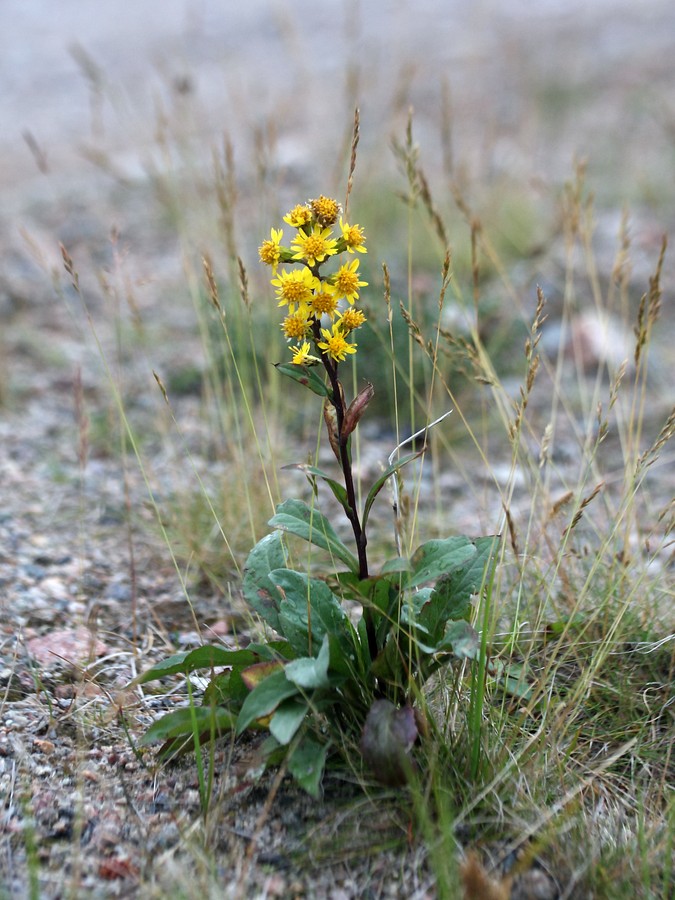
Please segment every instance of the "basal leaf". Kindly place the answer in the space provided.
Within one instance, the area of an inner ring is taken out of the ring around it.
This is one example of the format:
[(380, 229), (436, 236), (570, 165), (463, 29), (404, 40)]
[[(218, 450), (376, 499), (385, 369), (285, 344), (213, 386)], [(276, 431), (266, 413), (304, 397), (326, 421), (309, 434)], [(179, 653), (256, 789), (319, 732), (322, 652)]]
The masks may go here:
[(244, 667), (235, 666), (231, 669), (225, 671), (212, 677), (204, 692), (202, 702), (204, 706), (219, 705), (238, 710), (250, 691), (244, 683), (241, 676), (241, 672)]
[(328, 676), (329, 660), (329, 643), (328, 634), (325, 634), (317, 657), (309, 657), (297, 659), (287, 664), (285, 668), (286, 678), (304, 690), (312, 690), (327, 687), (331, 684)]
[[(530, 703), (534, 695), (532, 682), (526, 666), (512, 661), (510, 661), (499, 667), (497, 681), (501, 686), (505, 693), (517, 699)], [(538, 708), (541, 706), (541, 700), (534, 706)]]
[(282, 745), (287, 745), (292, 740), (310, 708), (308, 702), (298, 697), (292, 697), (280, 704), (269, 723), (269, 729), (274, 738)]
[(248, 645), (246, 649), (252, 651), (258, 656), (260, 660), (275, 661), (279, 661), (283, 662), (295, 658), (295, 653), (289, 642), (285, 640), (271, 640), (264, 643), (252, 642)]
[(250, 552), (245, 565), (243, 582), (242, 587), (245, 598), (252, 607), (274, 630), (278, 630), (278, 608), (281, 598), (276, 590), (267, 577), (271, 571), (286, 565), (286, 558), (280, 533), (276, 531), (262, 539)]
[(278, 505), (276, 513), (268, 524), (289, 533), (294, 534), (315, 545), (323, 548), (347, 565), (352, 571), (357, 572), (359, 567), (356, 559), (338, 537), (329, 521), (318, 510), (312, 509), (303, 502), (295, 499), (289, 499)]
[(359, 636), (356, 630), (349, 622), (349, 630), (350, 650), (346, 654), (344, 636), (338, 637), (332, 634), (328, 635), (329, 653), (329, 677), (331, 684), (338, 684), (343, 679), (353, 678), (358, 679), (362, 677), (367, 670), (363, 665)]
[(172, 711), (153, 723), (141, 738), (139, 743), (144, 746), (155, 742), (193, 734), (195, 721), (199, 733), (209, 732), (215, 728), (216, 735), (222, 734), (234, 727), (236, 717), (228, 710), (222, 707), (200, 706), (195, 708), (186, 707)]
[(407, 557), (396, 557), (385, 562), (380, 571), (381, 576), (404, 572), (412, 572), (412, 565), (410, 561)]
[(287, 680), (283, 669), (272, 673), (257, 686), (248, 696), (243, 704), (237, 719), (236, 734), (240, 734), (256, 720), (270, 714), (286, 699), (299, 693), (298, 687)]
[(447, 621), (467, 618), (471, 608), (471, 597), (479, 591), (483, 583), (489, 576), (489, 569), (494, 562), (497, 537), (477, 538), (471, 542), (476, 551), (466, 561), (452, 571), (442, 575), (437, 581), (426, 603), (419, 614), (419, 623), (437, 640), (441, 641)]
[[(349, 621), (339, 601), (332, 593), (325, 582), (317, 579), (310, 579), (306, 574), (287, 569), (280, 569), (271, 573), (272, 580), (283, 593), (284, 597), (280, 607), (280, 629), (299, 656), (309, 656), (319, 652), (325, 635), (331, 634), (336, 636), (344, 653), (348, 655), (356, 653)], [(312, 648), (311, 655), (308, 638), (310, 623), (311, 616)]]
[(476, 548), (476, 555), (469, 566), (463, 567), (456, 574), (457, 579), (456, 586), (458, 590), (468, 590), (475, 595), (490, 578), (492, 570), (496, 562), (497, 552), (501, 539), (500, 534), (476, 538), (472, 541)]
[(257, 655), (249, 649), (231, 650), (218, 645), (204, 645), (193, 650), (179, 653), (166, 658), (149, 669), (135, 680), (133, 684), (143, 684), (167, 676), (177, 674), (188, 674), (194, 670), (253, 663), (257, 661)]
[(465, 620), (448, 622), (443, 639), (436, 648), (436, 652), (452, 651), (458, 659), (477, 659), (480, 651), (480, 636), (470, 623)]
[(300, 742), (288, 759), (288, 770), (302, 788), (315, 799), (319, 799), (321, 783), (325, 766), (329, 745), (319, 743), (313, 738), (306, 736)]
[(278, 671), (283, 670), (283, 664), (278, 661), (265, 661), (249, 666), (241, 671), (241, 677), (249, 692), (253, 690), (272, 673)]
[(404, 657), (394, 634), (390, 634), (385, 644), (372, 664), (371, 671), (376, 678), (389, 684), (399, 686), (406, 680), (406, 668), (404, 664)]
[(411, 558), (413, 573), (407, 581), (409, 587), (418, 586), (452, 572), (464, 565), (477, 554), (476, 544), (464, 536), (454, 536), (441, 540), (431, 540), (422, 545), (416, 550)]

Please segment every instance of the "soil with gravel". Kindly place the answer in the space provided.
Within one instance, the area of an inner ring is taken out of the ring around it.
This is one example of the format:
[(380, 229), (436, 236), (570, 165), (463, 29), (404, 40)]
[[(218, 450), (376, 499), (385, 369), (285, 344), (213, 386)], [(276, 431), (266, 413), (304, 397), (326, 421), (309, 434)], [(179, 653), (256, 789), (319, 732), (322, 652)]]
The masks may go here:
[[(0, 102), (0, 261), (0, 791), (3, 801), (0, 847), (0, 897), (190, 897), (211, 890), (227, 897), (436, 898), (432, 871), (399, 806), (382, 796), (375, 807), (347, 775), (328, 774), (321, 802), (314, 802), (273, 772), (260, 775), (258, 742), (248, 738), (217, 747), (211, 806), (203, 816), (197, 772), (191, 757), (167, 767), (136, 745), (145, 728), (163, 712), (185, 703), (185, 692), (174, 684), (157, 693), (128, 686), (140, 671), (170, 653), (214, 637), (229, 643), (246, 637), (249, 624), (233, 579), (227, 592), (190, 582), (191, 608), (148, 499), (148, 484), (160, 506), (193, 482), (182, 455), (167, 448), (168, 422), (150, 372), (184, 372), (202, 352), (187, 291), (181, 245), (160, 190), (174, 122), (204, 166), (226, 132), (235, 148), (241, 205), (255, 202), (256, 177), (266, 166), (278, 183), (283, 207), (296, 189), (309, 190), (325, 156), (333, 167), (356, 98), (363, 109), (360, 167), (366, 178), (377, 174), (392, 133), (401, 133), (411, 103), (431, 175), (445, 167), (438, 126), (444, 80), (452, 88), (454, 166), (474, 178), (500, 174), (557, 185), (568, 176), (574, 152), (589, 153), (589, 177), (606, 201), (598, 230), (600, 276), (610, 278), (621, 203), (633, 199), (634, 281), (645, 285), (673, 216), (656, 200), (671, 191), (675, 17), (670, 3), (537, 4), (443, 3), (364, 4), (338, 17), (302, 2), (293, 20), (273, 5), (164, 3), (160, 18), (144, 3), (117, 14), (114, 3), (92, 10), (80, 0), (61, 1), (58, 16), (47, 3), (6, 0), (0, 13), (0, 71), (9, 87)], [(196, 395), (186, 388), (173, 407), (198, 470), (216, 477), (221, 465)], [(113, 383), (135, 423), (153, 422), (142, 455), (149, 468), (142, 472), (131, 451), (118, 453), (120, 437)], [(564, 894), (563, 882), (537, 863), (513, 884), (511, 897), (553, 898)], [(128, 337), (150, 325), (151, 358), (120, 348), (115, 308), (121, 308)], [(550, 251), (544, 269), (514, 273), (531, 287), (535, 276), (554, 282), (564, 263), (563, 245)], [(673, 347), (657, 346), (657, 385), (673, 387)], [(473, 493), (453, 523), (473, 531), (472, 516), (494, 522), (494, 509), (477, 509)], [(64, 266), (60, 243), (75, 261), (86, 312)], [(665, 274), (664, 321), (672, 326), (672, 266)], [(673, 495), (673, 475), (659, 469), (658, 491)], [(657, 389), (655, 422), (673, 399)], [(448, 474), (447, 490), (460, 500), (462, 480)], [(275, 122), (274, 160), (263, 157)], [(595, 323), (579, 320), (580, 336), (595, 334)], [(245, 252), (252, 260), (260, 237), (252, 233)], [(373, 467), (385, 452), (375, 438)]]

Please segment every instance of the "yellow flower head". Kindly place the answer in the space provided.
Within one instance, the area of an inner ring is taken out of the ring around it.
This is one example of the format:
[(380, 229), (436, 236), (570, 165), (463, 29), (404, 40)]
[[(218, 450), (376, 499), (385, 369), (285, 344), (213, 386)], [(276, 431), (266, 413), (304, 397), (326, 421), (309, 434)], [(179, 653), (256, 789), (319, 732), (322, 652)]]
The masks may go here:
[(302, 339), (307, 336), (310, 328), (310, 324), (306, 314), (306, 307), (302, 306), (300, 310), (286, 317), (283, 321), (281, 327), (287, 339), (293, 339), (297, 340)]
[(351, 304), (358, 298), (360, 286), (367, 286), (367, 282), (359, 281), (358, 270), (358, 259), (356, 259), (350, 263), (345, 263), (331, 279), (331, 281), (334, 286), (336, 294), (339, 298), (344, 298)]
[(283, 236), (283, 230), (271, 228), (271, 238), (264, 241), (259, 248), (259, 257), (262, 262), (273, 267), (275, 272), (279, 263), (281, 254), (280, 242)]
[(296, 205), (282, 220), (293, 227), (299, 228), (309, 223), (311, 219), (312, 212), (308, 205)]
[(326, 227), (333, 225), (337, 220), (341, 209), (339, 203), (333, 199), (321, 195), (318, 199), (310, 200), (311, 209), (319, 225)]
[(283, 270), (279, 272), (276, 278), (271, 281), (272, 285), (276, 287), (276, 294), (279, 299), (278, 306), (288, 306), (289, 314), (293, 314), (297, 308), (307, 307), (311, 301), (313, 289), (319, 286), (320, 282), (312, 274), (308, 268), (304, 267), (302, 269), (289, 271)]
[(337, 323), (345, 334), (350, 332), (359, 327), (366, 321), (366, 318), (362, 311), (351, 307), (350, 307), (343, 312)]
[(342, 232), (342, 237), (345, 243), (347, 251), (350, 253), (358, 252), (363, 253), (368, 253), (364, 245), (365, 241), (365, 236), (362, 227), (358, 225), (351, 225), (344, 223), (341, 216), (339, 222), (340, 228)]
[(292, 363), (298, 365), (305, 365), (321, 361), (318, 358), (310, 354), (310, 342), (305, 342), (299, 346), (295, 346), (290, 348), (293, 354)]
[(329, 315), (332, 319), (337, 311), (338, 301), (334, 289), (328, 283), (324, 282), (319, 290), (315, 292), (310, 302), (310, 307), (312, 312), (318, 319), (323, 315)]
[(292, 242), (292, 248), (296, 250), (292, 259), (305, 261), (310, 267), (323, 262), (327, 257), (333, 255), (337, 252), (337, 240), (330, 238), (331, 233), (330, 229), (315, 225), (309, 234), (300, 230)]
[(335, 361), (344, 361), (346, 354), (356, 353), (356, 345), (347, 342), (344, 334), (337, 323), (332, 326), (332, 329), (321, 329), (324, 340), (317, 343), (318, 348), (322, 350)]

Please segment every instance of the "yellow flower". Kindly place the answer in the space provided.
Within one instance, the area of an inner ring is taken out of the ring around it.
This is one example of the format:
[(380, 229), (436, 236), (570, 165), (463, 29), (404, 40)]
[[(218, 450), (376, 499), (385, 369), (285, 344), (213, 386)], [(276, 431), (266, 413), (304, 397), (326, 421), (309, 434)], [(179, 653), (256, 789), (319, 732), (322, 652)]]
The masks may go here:
[(310, 342), (305, 342), (300, 346), (290, 347), (293, 354), (292, 363), (298, 365), (305, 365), (321, 361), (318, 358), (310, 354)]
[(293, 227), (299, 228), (309, 223), (311, 219), (311, 209), (306, 205), (296, 205), (282, 220)]
[(306, 311), (306, 307), (302, 306), (300, 310), (286, 317), (283, 321), (281, 326), (286, 338), (299, 340), (307, 336), (310, 328), (310, 324), (307, 318)]
[(344, 311), (338, 320), (337, 325), (343, 330), (345, 334), (350, 332), (359, 327), (366, 321), (366, 317), (361, 310), (355, 309), (350, 307)]
[(292, 258), (296, 260), (303, 260), (310, 266), (314, 266), (318, 263), (322, 263), (328, 256), (333, 255), (337, 252), (337, 240), (330, 238), (331, 232), (329, 228), (325, 228), (315, 225), (311, 232), (307, 234), (301, 230), (292, 241), (292, 248), (296, 250)]
[(318, 342), (316, 345), (335, 361), (344, 361), (346, 354), (352, 354), (356, 352), (356, 345), (348, 343), (338, 324), (332, 325), (332, 329), (321, 329), (321, 333), (324, 337), (324, 341)]
[(309, 202), (317, 222), (324, 227), (331, 226), (336, 222), (341, 209), (339, 203), (333, 199), (321, 195), (318, 199), (310, 200)]
[(367, 249), (363, 246), (365, 242), (365, 236), (362, 227), (358, 225), (350, 225), (344, 222), (340, 216), (339, 223), (342, 233), (342, 237), (346, 246), (347, 251), (352, 254), (355, 251), (362, 253), (367, 253)]
[(336, 294), (339, 298), (345, 298), (351, 305), (359, 295), (359, 288), (362, 286), (368, 286), (366, 282), (359, 281), (358, 270), (358, 259), (350, 263), (345, 263), (331, 279), (331, 283), (334, 285)]
[(307, 307), (311, 301), (313, 289), (321, 283), (314, 277), (308, 268), (304, 267), (302, 269), (289, 271), (282, 270), (271, 283), (276, 289), (276, 294), (279, 299), (278, 306), (288, 306), (289, 314), (293, 314), (297, 308)]
[(335, 295), (334, 289), (331, 286), (324, 282), (319, 290), (311, 297), (310, 306), (311, 310), (318, 319), (323, 315), (329, 315), (332, 319), (336, 312), (338, 304), (338, 299)]
[(271, 239), (264, 240), (259, 249), (259, 256), (262, 262), (273, 267), (275, 272), (279, 263), (281, 254), (280, 242), (283, 236), (283, 231), (271, 228)]

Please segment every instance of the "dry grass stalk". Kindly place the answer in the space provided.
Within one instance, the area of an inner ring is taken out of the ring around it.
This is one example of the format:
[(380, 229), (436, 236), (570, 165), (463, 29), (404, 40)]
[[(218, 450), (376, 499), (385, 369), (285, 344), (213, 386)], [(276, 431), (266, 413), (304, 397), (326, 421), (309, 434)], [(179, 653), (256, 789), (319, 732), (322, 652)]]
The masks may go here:
[(349, 206), (350, 197), (353, 186), (353, 177), (356, 165), (357, 151), (360, 135), (360, 112), (357, 106), (354, 115), (353, 130), (351, 144), (349, 169), (347, 181), (347, 185), (344, 204), (344, 211), (345, 219), (348, 220)]

